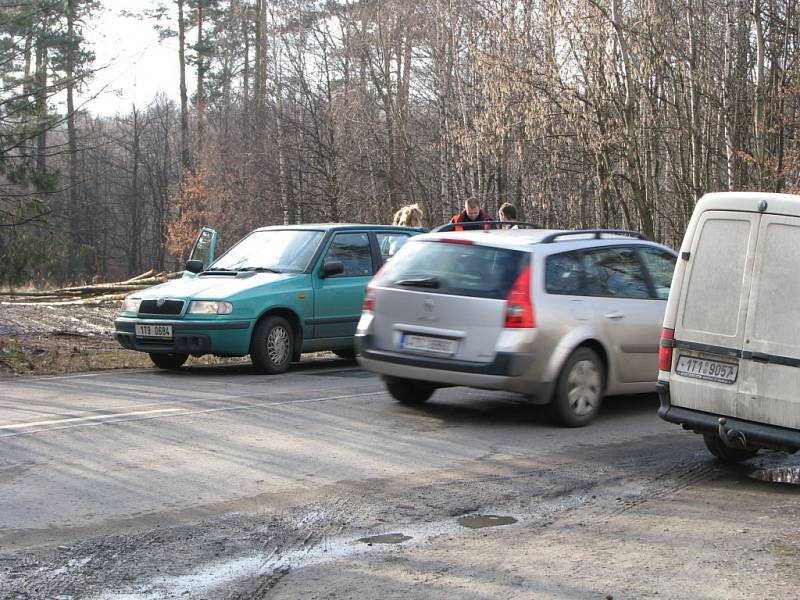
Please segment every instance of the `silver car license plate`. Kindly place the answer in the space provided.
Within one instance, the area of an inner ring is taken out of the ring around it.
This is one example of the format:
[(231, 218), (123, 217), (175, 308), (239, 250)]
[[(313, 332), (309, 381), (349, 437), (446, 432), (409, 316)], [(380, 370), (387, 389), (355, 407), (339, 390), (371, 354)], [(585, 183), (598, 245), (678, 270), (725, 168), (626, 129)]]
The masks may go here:
[(402, 338), (401, 346), (403, 349), (445, 355), (451, 355), (455, 354), (457, 347), (457, 340), (435, 337), (410, 334), (405, 334)]
[(681, 355), (676, 366), (676, 373), (684, 376), (714, 381), (726, 384), (731, 384), (736, 381), (738, 374), (738, 365), (736, 364)]
[(135, 334), (137, 338), (149, 338), (172, 339), (173, 335), (172, 325), (154, 324), (135, 324)]

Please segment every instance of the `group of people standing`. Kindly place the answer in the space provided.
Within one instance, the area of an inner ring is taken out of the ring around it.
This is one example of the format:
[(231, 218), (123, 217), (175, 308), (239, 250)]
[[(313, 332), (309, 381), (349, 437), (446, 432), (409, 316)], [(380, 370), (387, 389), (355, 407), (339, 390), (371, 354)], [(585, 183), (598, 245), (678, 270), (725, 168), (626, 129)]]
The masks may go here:
[[(495, 220), (490, 214), (481, 207), (479, 202), (474, 196), (466, 199), (464, 209), (452, 217), (450, 223), (455, 224), (455, 230), (480, 229), (488, 229), (494, 227), (490, 222)], [(403, 207), (395, 212), (392, 224), (410, 227), (422, 227), (423, 213), (418, 204), (411, 204)], [(499, 221), (516, 221), (518, 217), (517, 209), (513, 204), (506, 202), (498, 210)], [(511, 228), (517, 228), (514, 224)]]

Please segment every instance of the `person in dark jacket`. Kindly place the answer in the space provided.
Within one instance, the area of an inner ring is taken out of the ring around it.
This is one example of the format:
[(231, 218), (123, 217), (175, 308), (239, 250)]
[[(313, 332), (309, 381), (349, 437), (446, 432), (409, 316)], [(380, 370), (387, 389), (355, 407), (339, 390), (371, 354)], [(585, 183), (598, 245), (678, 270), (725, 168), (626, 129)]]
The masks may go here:
[(474, 197), (466, 198), (464, 210), (453, 216), (450, 222), (459, 225), (454, 229), (458, 231), (472, 229), (488, 229), (492, 226), (488, 224), (476, 224), (483, 221), (493, 221), (492, 217), (480, 207), (480, 203)]

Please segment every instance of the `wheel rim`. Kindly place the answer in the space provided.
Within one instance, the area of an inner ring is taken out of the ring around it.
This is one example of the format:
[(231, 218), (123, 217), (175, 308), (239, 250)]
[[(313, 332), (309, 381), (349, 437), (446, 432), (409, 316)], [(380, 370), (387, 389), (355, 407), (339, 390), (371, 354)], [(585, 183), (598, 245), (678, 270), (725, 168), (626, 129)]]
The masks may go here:
[(290, 340), (289, 333), (284, 327), (276, 326), (271, 329), (267, 338), (267, 354), (270, 361), (273, 365), (281, 365), (286, 361), (289, 355)]
[(599, 403), (601, 391), (601, 377), (596, 365), (591, 360), (580, 360), (574, 364), (567, 379), (567, 395), (570, 409), (576, 416), (584, 416), (595, 411)]

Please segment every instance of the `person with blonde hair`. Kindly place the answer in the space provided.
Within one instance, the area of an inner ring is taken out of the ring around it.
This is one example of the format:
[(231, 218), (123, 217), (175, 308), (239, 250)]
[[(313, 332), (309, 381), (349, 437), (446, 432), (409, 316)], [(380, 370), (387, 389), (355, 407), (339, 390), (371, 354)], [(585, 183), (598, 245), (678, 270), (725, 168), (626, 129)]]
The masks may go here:
[[(392, 225), (397, 226), (422, 228), (422, 223), (423, 213), (418, 204), (405, 205), (394, 213)], [(382, 252), (386, 260), (392, 257), (405, 243), (409, 238), (405, 234), (386, 236), (386, 244), (385, 253), (382, 245)]]
[(401, 207), (398, 211), (395, 212), (392, 224), (397, 226), (416, 227), (422, 227), (422, 223), (423, 213), (418, 204), (416, 203)]

